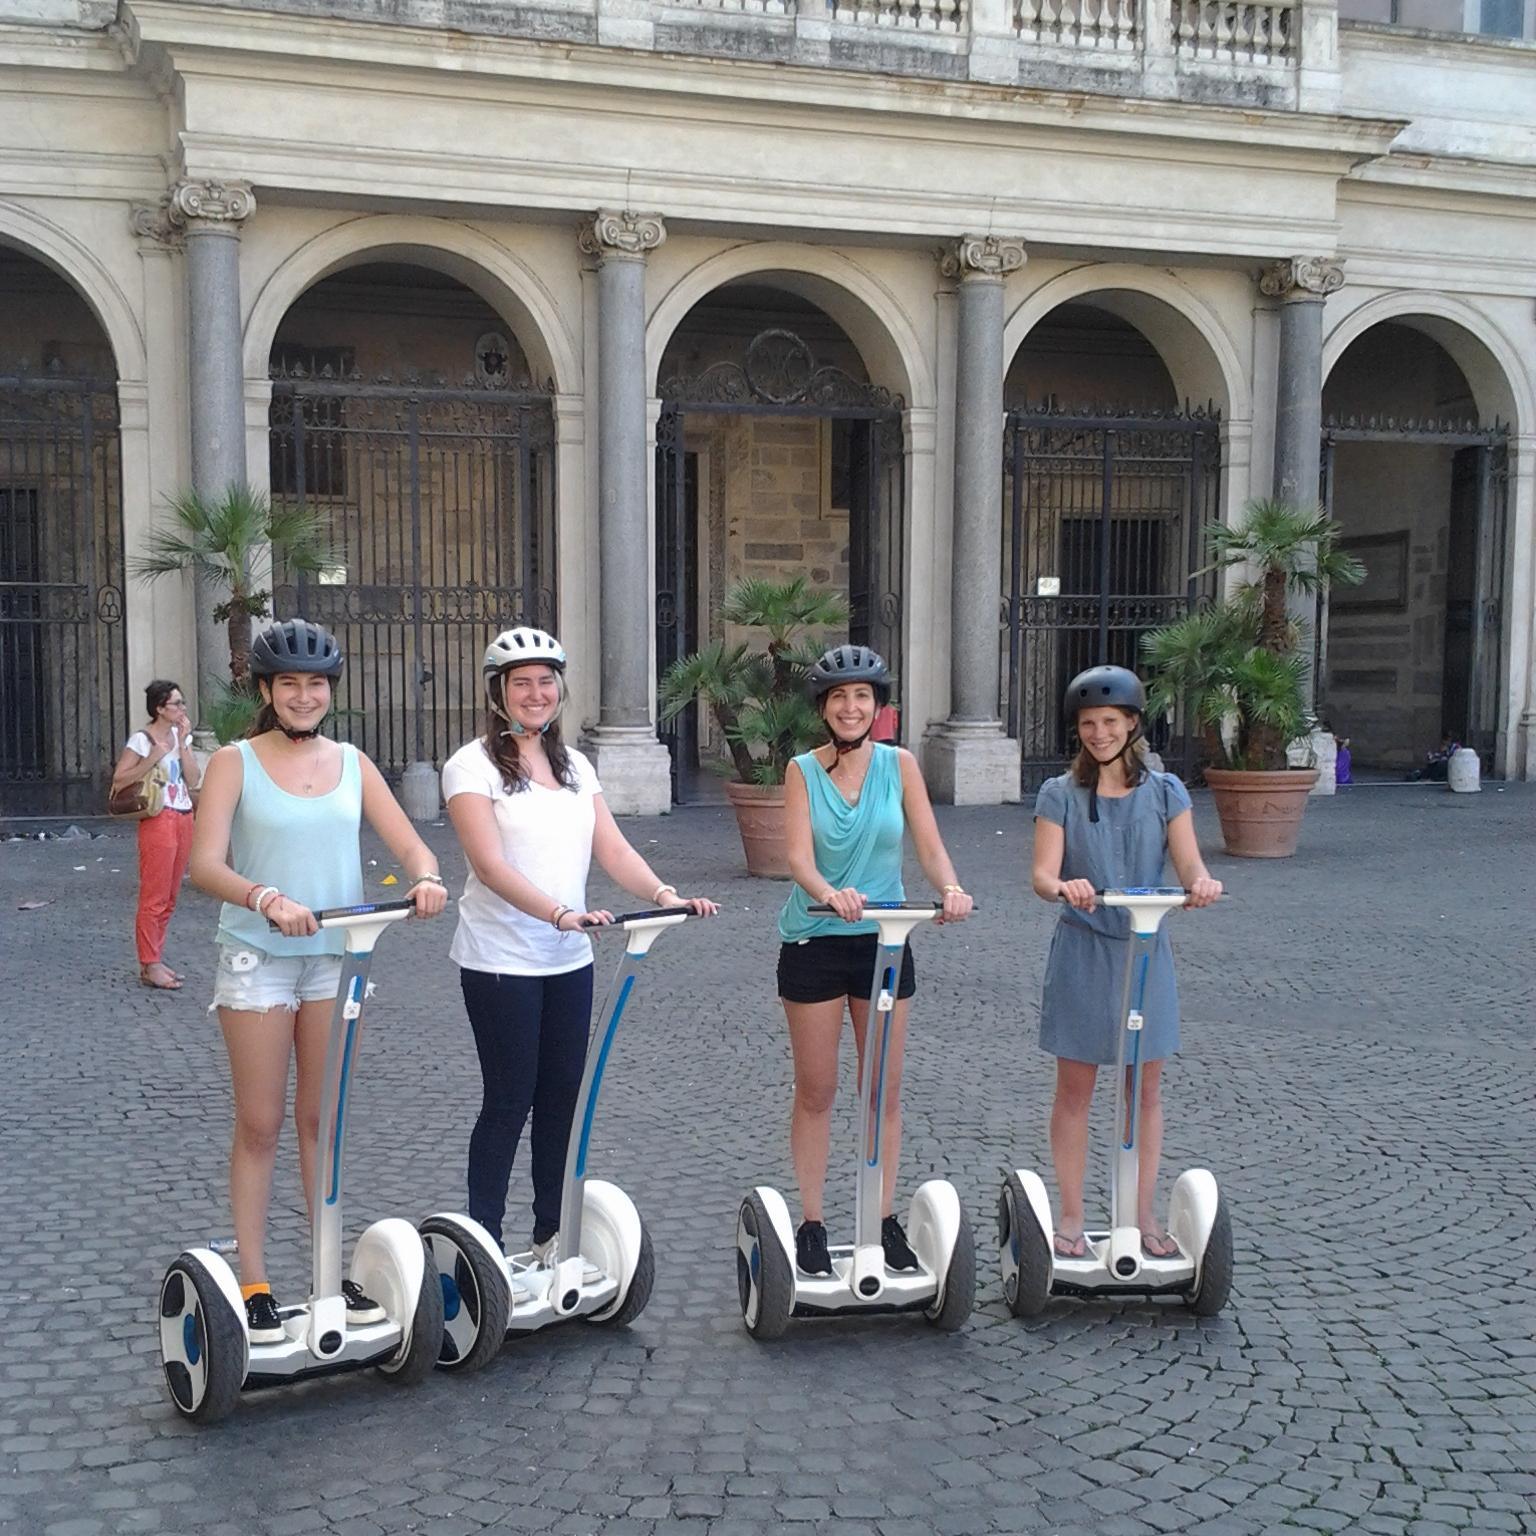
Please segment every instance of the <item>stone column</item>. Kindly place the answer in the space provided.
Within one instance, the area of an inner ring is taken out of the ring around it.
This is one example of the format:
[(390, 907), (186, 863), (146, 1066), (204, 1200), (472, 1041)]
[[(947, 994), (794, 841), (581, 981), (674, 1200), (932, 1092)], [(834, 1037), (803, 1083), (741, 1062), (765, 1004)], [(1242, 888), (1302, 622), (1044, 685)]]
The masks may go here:
[[(182, 181), (172, 188), (166, 212), (171, 223), (184, 233), (188, 305), (190, 466), (192, 489), (210, 500), (222, 496), (229, 487), (246, 484), (246, 435), (239, 260), (241, 226), (256, 208), (249, 185), (211, 181)], [(198, 690), (208, 678), (228, 678), (227, 636), (224, 626), (213, 620), (212, 609), (223, 597), (200, 580), (196, 589)]]
[(967, 235), (941, 254), (941, 273), (958, 281), (956, 338), (953, 549), (950, 614), (951, 618), (950, 715), (929, 734), (926, 756), (930, 787), (935, 798), (957, 804), (995, 804), (1020, 798), (1018, 746), (1004, 735), (999, 713), (1000, 653), (998, 618), (1001, 595), (1001, 507), (1004, 412), (1004, 279), (1025, 264), (1024, 244), (995, 236)]
[[(1344, 284), (1342, 264), (1332, 259), (1295, 257), (1272, 264), (1261, 274), (1260, 287), (1264, 295), (1281, 300), (1273, 480), (1275, 496), (1304, 506), (1316, 504), (1319, 494), (1322, 412), (1322, 352), (1324, 300)], [(1304, 648), (1310, 659), (1316, 651), (1317, 600), (1293, 593), (1288, 605), (1293, 616), (1307, 627)], [(1315, 679), (1309, 666), (1305, 687), (1309, 708), (1315, 695)]]
[(667, 232), (660, 216), (603, 210), (579, 232), (579, 249), (598, 263), (598, 496), (600, 680), (599, 720), (587, 739), (610, 808), (616, 813), (657, 814), (670, 809), (670, 762), (652, 724), (653, 677), (652, 648), (653, 612), (652, 546), (649, 499), (654, 473), (648, 449), (645, 337), (645, 264), (648, 253), (662, 245)]

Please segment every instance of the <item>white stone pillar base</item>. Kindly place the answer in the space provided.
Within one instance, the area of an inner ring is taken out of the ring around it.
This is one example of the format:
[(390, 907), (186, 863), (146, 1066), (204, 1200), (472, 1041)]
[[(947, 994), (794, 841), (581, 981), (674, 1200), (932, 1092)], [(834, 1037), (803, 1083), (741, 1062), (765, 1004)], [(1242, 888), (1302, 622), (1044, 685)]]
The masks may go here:
[(431, 762), (416, 761), (409, 764), (402, 777), (401, 800), (408, 816), (415, 822), (435, 822), (440, 817), (441, 811), (439, 772)]
[(924, 739), (924, 769), (931, 798), (936, 802), (958, 805), (991, 805), (1021, 801), (1021, 764), (1019, 743), (1003, 734), (1000, 723), (945, 723), (932, 727)]
[(610, 811), (615, 815), (656, 815), (668, 813), (672, 806), (670, 753), (647, 728), (594, 726), (581, 741), (581, 748), (592, 761)]

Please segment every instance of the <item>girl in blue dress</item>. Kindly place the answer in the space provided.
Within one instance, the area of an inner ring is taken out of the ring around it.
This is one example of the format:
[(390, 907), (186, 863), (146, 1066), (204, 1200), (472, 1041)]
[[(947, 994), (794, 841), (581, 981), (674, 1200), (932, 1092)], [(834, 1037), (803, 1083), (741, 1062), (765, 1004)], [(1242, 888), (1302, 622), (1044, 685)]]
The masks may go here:
[[(902, 860), (904, 833), (911, 830), (920, 866), (943, 897), (942, 921), (962, 921), (973, 909), (942, 843), (921, 772), (910, 751), (869, 739), (877, 712), (890, 698), (890, 678), (884, 659), (865, 646), (846, 645), (827, 651), (810, 674), (810, 689), (831, 738), (827, 745), (793, 759), (786, 772), (785, 797), (789, 865), (795, 885), (780, 914), (779, 992), (788, 1020), (796, 1078), (790, 1143), (805, 1216), (796, 1237), (797, 1266), (808, 1275), (832, 1273), (821, 1205), (845, 1008), (851, 1017), (861, 1066), (878, 944), (876, 924), (859, 920), (866, 903), (903, 901)], [(916, 981), (909, 949), (903, 958), (892, 1022), (881, 1133), (885, 1149), (881, 1239), (886, 1263), (893, 1270), (915, 1270), (919, 1264), (892, 1209), (901, 1129), (900, 1078), (908, 1009)], [(812, 903), (831, 905), (836, 915), (811, 914)]]
[[(1098, 1066), (1116, 1063), (1128, 913), (1097, 906), (1097, 890), (1160, 885), (1169, 860), (1193, 907), (1207, 906), (1221, 894), (1222, 884), (1210, 876), (1197, 847), (1189, 794), (1176, 776), (1148, 769), (1140, 726), (1146, 698), (1141, 681), (1127, 669), (1103, 665), (1080, 674), (1066, 690), (1065, 713), (1075, 724), (1081, 747), (1069, 771), (1041, 786), (1035, 809), (1032, 889), (1044, 900), (1064, 903), (1049, 950), (1041, 1011), (1040, 1048), (1057, 1057), (1057, 1079), (1050, 1131), (1061, 1209), (1054, 1233), (1057, 1253), (1081, 1258), (1085, 1252), (1083, 1200), (1089, 1114)], [(1164, 1128), (1160, 1092), (1163, 1062), (1179, 1048), (1179, 1008), (1167, 923), (1160, 927), (1145, 992), (1140, 1082), (1139, 1225), (1146, 1254), (1166, 1258), (1178, 1249), (1154, 1217), (1154, 1194)]]

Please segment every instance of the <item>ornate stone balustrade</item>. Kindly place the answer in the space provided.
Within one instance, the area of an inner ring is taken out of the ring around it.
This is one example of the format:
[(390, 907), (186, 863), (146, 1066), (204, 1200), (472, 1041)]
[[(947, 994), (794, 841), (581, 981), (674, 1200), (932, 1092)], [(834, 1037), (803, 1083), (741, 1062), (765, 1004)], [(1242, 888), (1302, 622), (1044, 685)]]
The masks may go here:
[(1117, 52), (1135, 50), (1140, 33), (1139, 12), (1143, 0), (1013, 0), (1013, 31), (1022, 42)]
[(1297, 17), (1301, 7), (1292, 0), (1259, 0), (1259, 4), (1243, 0), (1173, 0), (1174, 40), (1178, 56), (1245, 64), (1289, 63), (1297, 55)]
[(924, 32), (957, 34), (967, 29), (968, 14), (965, 0), (827, 0), (833, 20), (860, 26)]

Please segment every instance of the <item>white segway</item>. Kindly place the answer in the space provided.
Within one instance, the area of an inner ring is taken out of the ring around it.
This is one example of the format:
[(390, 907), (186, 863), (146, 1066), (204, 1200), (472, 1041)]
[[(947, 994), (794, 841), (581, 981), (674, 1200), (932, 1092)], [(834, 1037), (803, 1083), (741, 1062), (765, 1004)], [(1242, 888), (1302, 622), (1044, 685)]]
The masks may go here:
[[(881, 1242), (883, 1159), (883, 1099), (889, 1038), (904, 945), (913, 928), (940, 915), (940, 903), (923, 908), (896, 903), (866, 906), (861, 918), (879, 924), (879, 950), (872, 986), (860, 1085), (858, 1166), (854, 1244), (829, 1247), (832, 1275), (806, 1275), (796, 1267), (794, 1229), (786, 1199), (774, 1188), (759, 1185), (742, 1201), (737, 1222), (737, 1281), (743, 1320), (752, 1336), (763, 1341), (782, 1336), (790, 1320), (855, 1313), (921, 1312), (931, 1324), (949, 1332), (961, 1328), (973, 1309), (975, 1293), (974, 1236), (958, 1193), (947, 1179), (926, 1180), (913, 1195), (906, 1223), (908, 1240), (921, 1265), (917, 1271), (888, 1271)], [(831, 913), (829, 905), (812, 905), (811, 913)]]
[(531, 1251), (505, 1256), (486, 1228), (466, 1217), (441, 1213), (425, 1218), (419, 1228), (442, 1278), (445, 1324), (437, 1365), (452, 1372), (476, 1370), (499, 1352), (505, 1339), (578, 1317), (593, 1324), (624, 1326), (640, 1315), (649, 1300), (654, 1280), (652, 1242), (631, 1199), (613, 1183), (587, 1178), (588, 1149), (604, 1072), (643, 959), (664, 929), (679, 925), (693, 914), (686, 908), (664, 908), (617, 915), (612, 924), (588, 929), (594, 933), (623, 930), (626, 945), (611, 990), (590, 1039), (567, 1151), (557, 1251), (553, 1263), (539, 1261)]
[(1085, 1297), (1108, 1295), (1179, 1296), (1197, 1316), (1215, 1316), (1227, 1303), (1231, 1289), (1233, 1261), (1231, 1218), (1211, 1172), (1199, 1167), (1180, 1174), (1171, 1193), (1167, 1228), (1179, 1251), (1161, 1259), (1144, 1253), (1138, 1221), (1138, 1118), (1142, 1005), (1158, 927), (1168, 911), (1187, 903), (1183, 888), (1153, 888), (1099, 891), (1104, 906), (1128, 909), (1131, 924), (1123, 982), (1111, 1172), (1111, 1216), (1109, 1230), (1085, 1232), (1085, 1256), (1067, 1258), (1055, 1252), (1050, 1204), (1043, 1180), (1031, 1169), (1008, 1172), (999, 1198), (998, 1226), (1004, 1294), (1015, 1317), (1037, 1316), (1051, 1295)]
[(405, 1385), (423, 1380), (437, 1358), (443, 1326), (442, 1295), (419, 1235), (407, 1220), (389, 1217), (371, 1224), (356, 1242), (350, 1277), (386, 1310), (384, 1322), (348, 1327), (342, 1286), (342, 1177), (349, 1090), (355, 1080), (368, 973), (374, 947), (383, 930), (415, 910), (408, 900), (316, 911), (319, 927), (345, 929), (346, 951), (328, 1043), (320, 1123), (318, 1180), (312, 1225), (312, 1294), (305, 1304), (280, 1309), (287, 1338), (276, 1344), (250, 1343), (239, 1280), (225, 1258), (208, 1246), (184, 1250), (168, 1268), (160, 1289), (159, 1316), (161, 1354), (167, 1386), (176, 1410), (188, 1419), (208, 1423), (226, 1416), (242, 1393), (313, 1376), (375, 1366), (390, 1380)]

